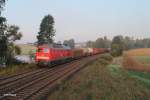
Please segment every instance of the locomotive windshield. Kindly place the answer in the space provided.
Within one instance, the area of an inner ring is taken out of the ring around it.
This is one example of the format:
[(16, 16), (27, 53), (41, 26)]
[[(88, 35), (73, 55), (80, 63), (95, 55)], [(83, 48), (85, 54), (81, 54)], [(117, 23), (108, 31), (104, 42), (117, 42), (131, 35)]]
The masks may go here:
[(48, 48), (44, 48), (44, 53), (48, 53), (49, 51), (49, 49)]

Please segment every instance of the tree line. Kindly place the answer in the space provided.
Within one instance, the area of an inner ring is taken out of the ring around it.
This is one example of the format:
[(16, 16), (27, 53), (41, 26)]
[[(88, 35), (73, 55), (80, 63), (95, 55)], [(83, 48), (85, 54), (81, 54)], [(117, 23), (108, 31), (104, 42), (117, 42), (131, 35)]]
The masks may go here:
[(108, 39), (106, 36), (96, 39), (96, 41), (88, 41), (86, 45), (88, 47), (103, 48), (110, 48), (111, 50), (112, 55), (117, 56), (121, 55), (123, 52), (123, 50), (127, 50), (139, 48), (150, 48), (150, 38), (136, 39), (133, 38), (128, 36), (116, 35), (118, 36), (114, 36), (112, 40)]
[(110, 48), (111, 43), (111, 39), (110, 41), (106, 36), (104, 37), (97, 38), (95, 41), (88, 41), (86, 44), (87, 47), (100, 48)]

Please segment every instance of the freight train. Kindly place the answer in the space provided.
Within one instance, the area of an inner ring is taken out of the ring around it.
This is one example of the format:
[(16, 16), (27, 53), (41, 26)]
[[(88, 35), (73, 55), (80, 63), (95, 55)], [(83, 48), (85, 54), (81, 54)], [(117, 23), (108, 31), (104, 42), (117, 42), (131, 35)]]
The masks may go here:
[(47, 44), (41, 45), (37, 47), (35, 60), (37, 65), (40, 66), (47, 66), (52, 67), (54, 65), (70, 61), (76, 59), (80, 59), (78, 58), (90, 56), (106, 52), (109, 50), (102, 48), (79, 48), (71, 49), (69, 46), (60, 44), (52, 43), (54, 44)]

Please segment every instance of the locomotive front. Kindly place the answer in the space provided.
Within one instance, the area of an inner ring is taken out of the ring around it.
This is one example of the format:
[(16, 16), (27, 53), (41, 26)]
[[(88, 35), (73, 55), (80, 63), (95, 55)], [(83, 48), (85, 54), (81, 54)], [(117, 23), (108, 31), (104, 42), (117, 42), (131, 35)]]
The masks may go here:
[(44, 45), (42, 46), (38, 46), (36, 52), (36, 57), (35, 58), (37, 65), (41, 66), (45, 65), (44, 66), (50, 65), (50, 61), (51, 59), (50, 54), (50, 50), (48, 46)]

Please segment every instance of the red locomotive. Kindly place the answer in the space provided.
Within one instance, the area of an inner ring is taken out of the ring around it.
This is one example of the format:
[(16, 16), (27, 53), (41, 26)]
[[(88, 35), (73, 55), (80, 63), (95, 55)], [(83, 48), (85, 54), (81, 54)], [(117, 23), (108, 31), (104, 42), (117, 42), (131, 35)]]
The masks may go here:
[(70, 47), (64, 45), (58, 44), (44, 44), (46, 45), (42, 45), (37, 47), (36, 58), (35, 58), (37, 63), (40, 65), (49, 65), (60, 62), (61, 61), (68, 60), (72, 58), (72, 51)]
[(100, 48), (80, 48), (72, 49), (68, 46), (60, 44), (56, 44), (54, 43), (52, 44), (48, 44), (42, 45), (37, 47), (36, 54), (36, 58), (35, 58), (38, 65), (43, 66), (43, 65), (50, 66), (60, 63), (68, 61), (75, 59), (77, 59), (83, 57), (97, 54), (102, 53), (103, 53), (107, 50), (106, 49)]

